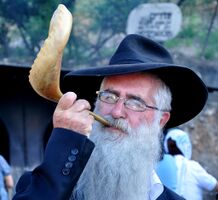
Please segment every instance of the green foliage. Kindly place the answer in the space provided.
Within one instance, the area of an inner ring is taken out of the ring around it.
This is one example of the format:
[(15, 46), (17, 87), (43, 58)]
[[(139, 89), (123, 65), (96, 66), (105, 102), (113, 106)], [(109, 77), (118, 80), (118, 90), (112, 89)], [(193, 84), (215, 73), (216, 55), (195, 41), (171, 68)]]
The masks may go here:
[(129, 0), (109, 0), (83, 0), (76, 4), (76, 8), (73, 14), (75, 19), (73, 33), (73, 43), (75, 44), (76, 52), (74, 52), (79, 63), (87, 63), (87, 58), (90, 64), (91, 63), (95, 64), (97, 60), (104, 60), (110, 56), (108, 52), (112, 52), (105, 47), (106, 43), (116, 35), (121, 34), (125, 34), (126, 24), (128, 15), (133, 8), (145, 1), (137, 0), (133, 1)]
[(202, 22), (200, 17), (199, 14), (193, 13), (193, 15), (188, 17), (184, 16), (183, 23), (183, 25), (180, 32), (176, 38), (171, 40), (167, 41), (165, 45), (169, 48), (174, 48), (183, 46), (183, 47), (187, 46), (187, 47), (196, 45), (195, 44), (196, 40), (200, 40), (198, 39), (201, 38), (205, 36), (205, 31), (199, 31), (199, 27), (201, 27)]
[(187, 18), (184, 18), (184, 22), (183, 22), (184, 24), (182, 29), (179, 35), (179, 37), (186, 38), (192, 38), (196, 37), (197, 34), (198, 36), (199, 31), (199, 27), (200, 27), (202, 22), (201, 19), (200, 15), (195, 13), (194, 14)]
[[(52, 15), (59, 3), (64, 3), (72, 13), (74, 18), (73, 27), (70, 39), (65, 50), (64, 59), (63, 63), (65, 67), (70, 67), (74, 66), (78, 67), (87, 65), (94, 66), (104, 64), (111, 55), (119, 41), (119, 38), (126, 34), (126, 25), (129, 13), (137, 6), (142, 3), (167, 2), (177, 3), (177, 0), (97, 0), (78, 0), (80, 1), (66, 0), (61, 1), (55, 0), (21, 0), (17, 1), (5, 0), (0, 0), (0, 48), (1, 58), (5, 56), (10, 60), (14, 60), (18, 58), (17, 62), (32, 62), (40, 48), (41, 45), (46, 38), (48, 33), (49, 23)], [(177, 37), (165, 43), (168, 48), (191, 47), (196, 48), (197, 56), (199, 56), (204, 44), (212, 15), (217, 1), (213, 0), (184, 0), (181, 6), (183, 17), (183, 23), (181, 31)], [(205, 53), (205, 58), (210, 59), (215, 59), (217, 55), (217, 49), (216, 45), (218, 40), (216, 22), (210, 35)], [(22, 57), (24, 59), (18, 59)]]
[[(214, 1), (209, 0), (205, 1), (199, 1), (185, 1), (183, 9), (183, 23), (182, 28), (180, 32), (177, 37), (171, 40), (166, 42), (166, 47), (176, 49), (183, 47), (182, 49), (188, 47), (192, 47), (192, 49), (195, 49), (196, 57), (202, 57), (202, 52), (206, 44), (203, 58), (212, 60), (217, 58), (217, 45), (218, 40), (217, 31), (217, 26), (215, 21), (213, 28), (210, 33), (208, 42), (206, 39), (208, 32), (209, 27), (215, 7)], [(196, 5), (196, 10), (192, 8)]]
[(217, 57), (218, 47), (217, 43), (218, 39), (218, 28), (216, 28), (211, 34), (209, 38), (209, 44), (205, 51), (204, 57), (206, 58), (204, 59), (212, 60)]

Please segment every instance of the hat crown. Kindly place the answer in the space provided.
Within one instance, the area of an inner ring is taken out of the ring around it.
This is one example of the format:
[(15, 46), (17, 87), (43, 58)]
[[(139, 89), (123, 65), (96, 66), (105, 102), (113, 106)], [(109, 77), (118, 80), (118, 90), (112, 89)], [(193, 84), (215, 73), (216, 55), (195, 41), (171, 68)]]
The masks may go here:
[(135, 34), (130, 34), (125, 37), (118, 47), (116, 51), (112, 57), (109, 63), (111, 65), (122, 64), (126, 64), (147, 63), (165, 63), (172, 64), (173, 60), (171, 56), (167, 50), (162, 46), (155, 42), (149, 39), (139, 35)]

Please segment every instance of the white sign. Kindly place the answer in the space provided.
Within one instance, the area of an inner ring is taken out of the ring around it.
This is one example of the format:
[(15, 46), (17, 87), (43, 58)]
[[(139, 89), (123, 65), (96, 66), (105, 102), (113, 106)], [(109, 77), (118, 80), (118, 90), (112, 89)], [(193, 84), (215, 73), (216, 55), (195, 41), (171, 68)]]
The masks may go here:
[(126, 29), (127, 34), (129, 34), (133, 33), (142, 35), (161, 42), (164, 41), (174, 38), (178, 33), (180, 31), (182, 20), (182, 15), (180, 9), (176, 4), (170, 3), (148, 3), (146, 4), (142, 4), (132, 10), (128, 17), (127, 26), (127, 31)]

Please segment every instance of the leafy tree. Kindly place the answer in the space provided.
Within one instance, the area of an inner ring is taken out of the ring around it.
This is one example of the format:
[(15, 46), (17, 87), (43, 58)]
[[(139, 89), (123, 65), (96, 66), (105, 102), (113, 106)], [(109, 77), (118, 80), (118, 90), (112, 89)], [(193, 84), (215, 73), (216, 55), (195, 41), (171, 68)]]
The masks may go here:
[[(183, 15), (183, 23), (181, 32), (177, 37), (165, 43), (166, 46), (173, 47), (178, 47), (188, 45), (192, 45), (197, 49), (202, 48), (209, 28), (209, 23), (212, 18), (212, 14), (215, 8), (217, 0), (152, 0), (81, 0), (77, 1), (73, 0), (64, 0), (60, 1), (56, 0), (21, 0), (17, 1), (11, 0), (0, 0), (0, 59), (7, 58), (11, 61), (26, 64), (31, 64), (42, 44), (47, 37), (50, 19), (54, 11), (60, 3), (65, 4), (68, 9), (72, 12), (74, 19), (73, 27), (70, 39), (65, 50), (63, 65), (65, 67), (81, 67), (85, 65), (95, 66), (105, 64), (115, 47), (126, 32), (126, 25), (129, 13), (133, 9), (140, 4), (148, 3), (169, 2), (177, 3), (181, 8)], [(215, 43), (216, 37), (214, 33), (217, 29), (215, 22), (211, 30), (211, 37), (208, 37), (207, 46), (205, 44), (205, 55), (210, 55), (206, 58), (213, 58), (218, 47), (210, 43)]]
[[(30, 0), (26, 1), (26, 0), (13, 1), (9, 0), (2, 0), (0, 3), (0, 38), (5, 38), (0, 41), (0, 45), (3, 56), (9, 56), (10, 43), (16, 46), (16, 51), (19, 46), (23, 54), (31, 58), (35, 56), (38, 51), (39, 51), (41, 44), (47, 35), (49, 23), (51, 17), (58, 4), (58, 1), (50, 0), (45, 1), (39, 0), (38, 1)], [(65, 1), (67, 5), (74, 7), (73, 6), (73, 1)], [(10, 52), (14, 57), (13, 53), (13, 49), (12, 47)], [(20, 46), (16, 44), (20, 41)]]
[[(73, 52), (70, 54), (77, 58), (75, 62), (80, 65), (83, 65), (88, 62), (90, 66), (91, 65), (101, 64), (111, 53), (108, 47), (105, 48), (106, 44), (115, 36), (121, 34), (125, 34), (126, 24), (129, 12), (135, 7), (140, 4), (146, 2), (141, 0), (118, 0), (88, 0), (90, 1), (84, 0), (76, 4), (75, 12), (73, 14), (75, 19), (72, 37), (71, 44), (74, 45)], [(99, 59), (102, 62), (98, 63)], [(113, 48), (110, 49), (113, 50)]]

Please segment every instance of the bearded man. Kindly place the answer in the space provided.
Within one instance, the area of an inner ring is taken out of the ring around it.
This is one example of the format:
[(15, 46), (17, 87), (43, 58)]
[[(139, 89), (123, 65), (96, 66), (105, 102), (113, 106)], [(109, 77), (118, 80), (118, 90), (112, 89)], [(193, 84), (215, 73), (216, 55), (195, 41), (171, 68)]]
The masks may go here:
[[(175, 200), (183, 199), (163, 185), (155, 172), (156, 165), (161, 155), (162, 130), (182, 124), (195, 117), (203, 108), (207, 99), (207, 90), (205, 85), (195, 72), (186, 67), (174, 64), (168, 51), (161, 45), (140, 35), (132, 34), (126, 36), (122, 41), (107, 66), (84, 69), (73, 71), (67, 74), (64, 79), (65, 93), (58, 103), (53, 116), (53, 122), (54, 128), (48, 143), (42, 164), (32, 171), (24, 174), (20, 179), (17, 185), (14, 200), (23, 199), (42, 199), (63, 200), (67, 199), (82, 200)], [(94, 117), (89, 112), (94, 101), (95, 103), (94, 112), (106, 119), (109, 125), (105, 125), (95, 121)], [(89, 84), (80, 84), (84, 82)]]

